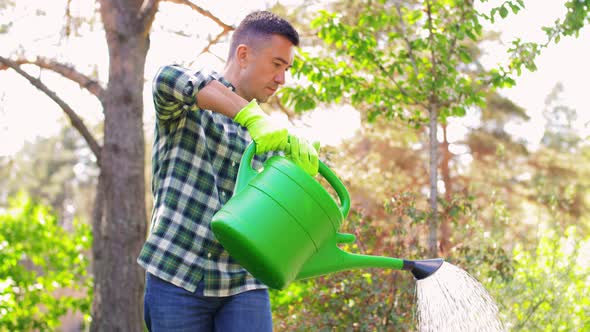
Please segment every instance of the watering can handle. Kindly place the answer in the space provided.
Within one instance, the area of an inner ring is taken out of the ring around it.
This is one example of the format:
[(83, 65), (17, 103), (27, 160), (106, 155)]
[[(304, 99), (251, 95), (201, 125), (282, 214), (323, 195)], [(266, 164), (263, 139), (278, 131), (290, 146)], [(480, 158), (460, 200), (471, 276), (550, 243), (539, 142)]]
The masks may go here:
[[(347, 217), (350, 207), (350, 196), (346, 188), (337, 176), (319, 159), (319, 172), (335, 190), (340, 200), (341, 205), (340, 210), (344, 218)], [(238, 172), (234, 193), (240, 192), (254, 176), (258, 174), (258, 172), (252, 168), (251, 163), (255, 153), (255, 143), (253, 140), (246, 149), (242, 157)]]
[(348, 216), (350, 206), (350, 196), (346, 188), (337, 176), (333, 173), (331, 169), (326, 166), (320, 159), (319, 162), (319, 172), (328, 182), (335, 190), (339, 198), (341, 203), (340, 210), (344, 219)]

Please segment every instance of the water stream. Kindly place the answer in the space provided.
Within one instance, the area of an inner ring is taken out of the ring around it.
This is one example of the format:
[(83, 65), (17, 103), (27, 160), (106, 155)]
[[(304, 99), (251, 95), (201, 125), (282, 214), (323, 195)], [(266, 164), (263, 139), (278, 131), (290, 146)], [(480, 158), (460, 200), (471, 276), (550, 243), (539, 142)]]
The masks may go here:
[(418, 331), (423, 332), (445, 332), (506, 331), (498, 316), (498, 310), (497, 305), (482, 285), (465, 271), (449, 263), (445, 262), (432, 276), (417, 281), (417, 299)]

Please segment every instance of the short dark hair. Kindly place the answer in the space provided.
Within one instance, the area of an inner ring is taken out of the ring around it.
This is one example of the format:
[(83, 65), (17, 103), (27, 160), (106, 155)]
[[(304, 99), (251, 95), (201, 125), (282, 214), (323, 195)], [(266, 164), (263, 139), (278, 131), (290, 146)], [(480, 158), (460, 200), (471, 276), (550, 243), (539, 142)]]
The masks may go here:
[(257, 11), (251, 13), (244, 18), (234, 32), (231, 39), (230, 48), (228, 56), (228, 60), (230, 60), (239, 45), (244, 44), (252, 46), (256, 41), (255, 39), (262, 37), (269, 37), (274, 34), (285, 36), (294, 46), (299, 46), (299, 34), (295, 29), (288, 21), (277, 15), (268, 11)]

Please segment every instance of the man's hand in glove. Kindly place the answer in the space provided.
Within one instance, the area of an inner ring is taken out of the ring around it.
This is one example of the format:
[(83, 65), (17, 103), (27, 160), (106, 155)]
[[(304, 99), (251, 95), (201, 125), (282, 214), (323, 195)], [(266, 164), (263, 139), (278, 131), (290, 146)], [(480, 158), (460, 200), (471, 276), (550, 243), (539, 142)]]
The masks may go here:
[(319, 164), (318, 157), (320, 146), (318, 142), (312, 144), (305, 139), (292, 135), (288, 135), (288, 142), (285, 150), (286, 156), (290, 159), (297, 165), (307, 172), (309, 175), (314, 176), (318, 173)]
[(237, 113), (233, 120), (247, 129), (250, 135), (256, 144), (256, 153), (261, 154), (266, 152), (279, 150), (286, 151), (288, 136), (288, 131), (284, 126), (271, 120), (267, 114), (262, 111), (256, 100), (253, 100)]

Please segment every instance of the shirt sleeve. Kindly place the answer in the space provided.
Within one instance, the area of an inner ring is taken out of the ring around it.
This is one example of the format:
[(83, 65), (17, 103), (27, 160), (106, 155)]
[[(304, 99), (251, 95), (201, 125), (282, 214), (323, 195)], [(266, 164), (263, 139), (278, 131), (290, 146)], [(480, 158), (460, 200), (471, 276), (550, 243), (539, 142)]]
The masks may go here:
[(157, 73), (153, 81), (152, 90), (156, 113), (156, 117), (160, 120), (172, 120), (177, 119), (196, 105), (196, 94), (211, 81), (220, 76), (217, 73), (203, 69), (195, 72), (191, 70), (175, 65), (168, 65), (160, 68)]

